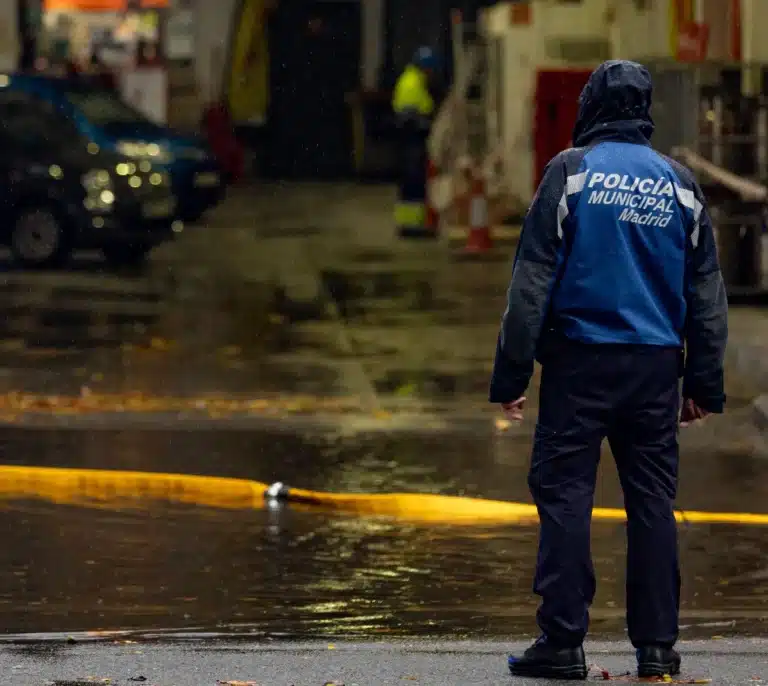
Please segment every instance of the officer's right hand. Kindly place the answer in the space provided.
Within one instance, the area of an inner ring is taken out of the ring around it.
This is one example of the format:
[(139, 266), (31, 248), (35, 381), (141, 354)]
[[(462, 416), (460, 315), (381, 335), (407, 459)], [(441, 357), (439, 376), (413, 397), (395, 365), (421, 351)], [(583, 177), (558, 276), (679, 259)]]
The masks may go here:
[(705, 419), (710, 413), (700, 407), (691, 399), (684, 399), (680, 415), (680, 426), (684, 428), (697, 421)]
[(506, 403), (502, 403), (501, 406), (506, 419), (515, 422), (523, 421), (523, 408), (527, 397), (523, 396), (512, 402)]

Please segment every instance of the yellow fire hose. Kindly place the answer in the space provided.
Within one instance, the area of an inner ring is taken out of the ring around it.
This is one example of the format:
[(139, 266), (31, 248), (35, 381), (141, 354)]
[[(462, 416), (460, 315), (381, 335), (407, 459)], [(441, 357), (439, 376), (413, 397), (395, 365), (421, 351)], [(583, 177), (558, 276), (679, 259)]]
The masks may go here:
[[(282, 501), (313, 509), (392, 517), (410, 522), (473, 525), (516, 524), (535, 523), (538, 518), (535, 506), (528, 504), (454, 496), (406, 493), (372, 494), (338, 494), (289, 488), (281, 483), (269, 484), (243, 479), (175, 474), (104, 470), (13, 466), (0, 466), (0, 498), (7, 500), (35, 498), (58, 504), (70, 504), (103, 507), (117, 507), (129, 501), (151, 500), (229, 509), (261, 509), (271, 502)], [(768, 525), (768, 514), (680, 511), (675, 514), (678, 521), (689, 523)], [(594, 520), (622, 522), (626, 520), (625, 510), (612, 508), (594, 508), (593, 515)]]

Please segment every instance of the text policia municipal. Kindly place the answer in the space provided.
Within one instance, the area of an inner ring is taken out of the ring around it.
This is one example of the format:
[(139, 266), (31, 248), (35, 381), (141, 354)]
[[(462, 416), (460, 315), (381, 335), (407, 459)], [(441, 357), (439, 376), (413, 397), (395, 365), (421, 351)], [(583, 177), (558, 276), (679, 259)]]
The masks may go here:
[(674, 212), (675, 200), (674, 183), (665, 178), (633, 178), (627, 175), (595, 173), (590, 176), (587, 187), (589, 190), (588, 205), (620, 206), (625, 208), (618, 217), (619, 221), (625, 221), (644, 225), (664, 227), (671, 221)]

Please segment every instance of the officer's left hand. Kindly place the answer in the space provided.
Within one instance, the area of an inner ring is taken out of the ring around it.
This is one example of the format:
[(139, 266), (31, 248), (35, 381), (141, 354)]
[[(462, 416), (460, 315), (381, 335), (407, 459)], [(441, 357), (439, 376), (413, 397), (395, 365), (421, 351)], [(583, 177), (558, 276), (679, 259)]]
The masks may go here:
[(518, 422), (523, 420), (523, 408), (527, 397), (523, 396), (513, 402), (501, 404), (502, 410), (507, 419), (514, 422)]
[(702, 408), (691, 399), (684, 399), (683, 402), (680, 414), (680, 427), (685, 428), (698, 421), (702, 421), (708, 417), (710, 413)]

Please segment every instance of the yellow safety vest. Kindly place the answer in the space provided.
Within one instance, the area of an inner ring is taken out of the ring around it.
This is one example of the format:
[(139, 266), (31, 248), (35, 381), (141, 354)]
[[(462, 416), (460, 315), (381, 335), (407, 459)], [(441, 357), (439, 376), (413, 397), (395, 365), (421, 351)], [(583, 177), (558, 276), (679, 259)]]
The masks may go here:
[(431, 116), (434, 110), (434, 102), (428, 90), (426, 74), (420, 69), (413, 65), (409, 65), (398, 79), (395, 86), (392, 104), (394, 112), (399, 114), (409, 110), (414, 111), (423, 116)]

